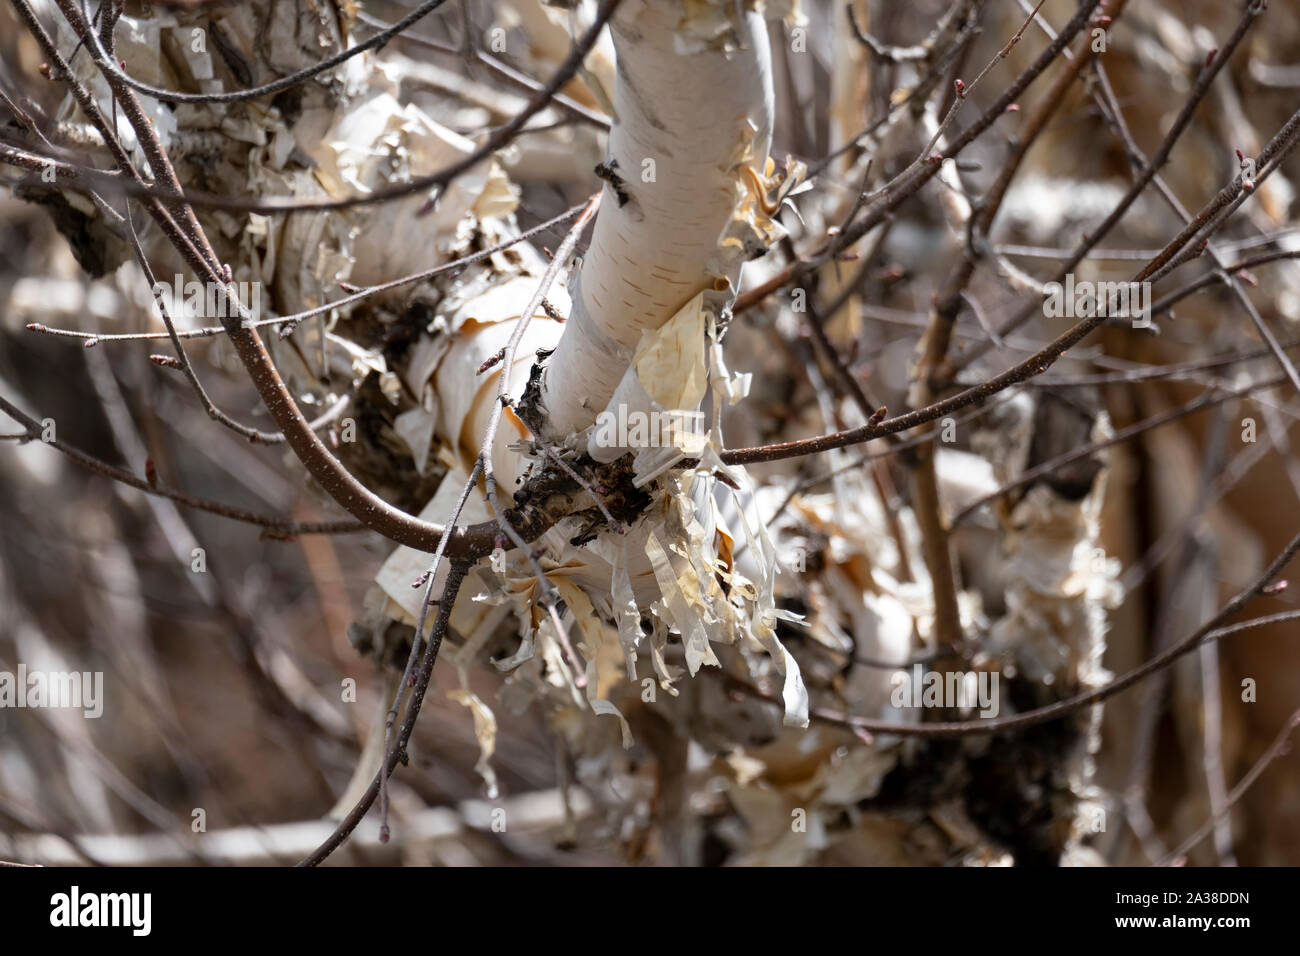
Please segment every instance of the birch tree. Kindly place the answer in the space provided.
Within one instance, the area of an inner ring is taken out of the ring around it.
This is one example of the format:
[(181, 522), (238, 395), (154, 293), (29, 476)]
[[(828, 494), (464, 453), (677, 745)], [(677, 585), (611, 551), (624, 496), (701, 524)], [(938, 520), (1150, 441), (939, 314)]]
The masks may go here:
[[(0, 163), (25, 173), (22, 196), (47, 207), (86, 271), (132, 287), (151, 324), (145, 334), (29, 325), (101, 350), (157, 341), (156, 366), (183, 376), (214, 427), (284, 451), (331, 517), (318, 523), (269, 518), (220, 505), (55, 444), (77, 461), (147, 493), (262, 526), (278, 537), (364, 532), (383, 542), (382, 562), (348, 637), (375, 670), (377, 694), (349, 781), (338, 780), (329, 833), (300, 854), (312, 864), (330, 857), (371, 813), (381, 844), (405, 836), (394, 796), (437, 670), (456, 673), (452, 699), (473, 731), (491, 828), (519, 805), (500, 781), (503, 714), (534, 714), (554, 742), (563, 831), (577, 832), (570, 784), (630, 859), (680, 864), (1103, 863), (1108, 819), (1138, 818), (1097, 780), (1103, 701), (1224, 635), (1230, 618), (1272, 587), (1297, 545), (1259, 562), (1242, 592), (1189, 618), (1162, 618), (1159, 640), (1123, 674), (1103, 667), (1108, 625), (1131, 591), (1103, 530), (1114, 449), (1175, 417), (1300, 380), (1277, 337), (1240, 289), (1240, 264), (1214, 239), (1232, 211), (1253, 200), (1266, 233), (1279, 226), (1291, 188), (1280, 169), (1300, 132), (1300, 114), (1283, 116), (1249, 148), (1202, 212), (1183, 208), (1162, 172), (1180, 135), (1264, 13), (1260, 3), (1214, 26), (1218, 47), (1182, 51), (1199, 64), (1161, 140), (1135, 139), (1104, 74), (1111, 30), (1173, 30), (1166, 20), (1091, 1), (1006, 16), (977, 0), (956, 0), (917, 37), (887, 43), (872, 33), (874, 5), (661, 0), (463, 5), (459, 18), (434, 0), (378, 17), (351, 4), (105, 5), (11, 3), (59, 96), (48, 117), (5, 93), (18, 130), (0, 140)], [(1131, 344), (1171, 302), (1140, 295), (1207, 248), (1279, 371), (1200, 396), (1193, 408), (1118, 427), (1077, 348), (1092, 334), (1131, 372)], [(1116, 136), (1128, 179), (1082, 195), (1031, 172), (1030, 147), (1060, 134), (1062, 106), (1084, 96)], [(1094, 269), (1088, 253), (1121, 224), (1129, 240), (1163, 249), (1122, 282)], [(1040, 276), (1009, 252), (1010, 237), (1079, 234), (1059, 275)], [(200, 348), (237, 364), (256, 399), (229, 413), (210, 397)], [(526, 208), (538, 181), (579, 202), (555, 215)], [(39, 438), (41, 417), (0, 396), (24, 440)], [(1141, 197), (1170, 215), (1149, 236), (1131, 222)], [(1222, 768), (1208, 772), (1206, 812), (1223, 816)], [(906, 339), (882, 331), (905, 314), (919, 325)], [(926, 275), (904, 310), (893, 289)], [(802, 74), (830, 100), (799, 97)]]

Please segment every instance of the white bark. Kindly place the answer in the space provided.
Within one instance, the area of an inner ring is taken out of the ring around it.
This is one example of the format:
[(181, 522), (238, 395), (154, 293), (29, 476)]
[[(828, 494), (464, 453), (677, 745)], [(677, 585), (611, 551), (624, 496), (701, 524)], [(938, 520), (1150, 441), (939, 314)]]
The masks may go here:
[[(609, 184), (588, 252), (573, 285), (573, 310), (546, 372), (544, 403), (553, 435), (562, 436), (589, 426), (613, 394), (644, 331), (658, 329), (699, 292), (712, 292), (716, 307), (725, 303), (737, 284), (744, 251), (739, 244), (720, 245), (733, 231), (733, 220), (746, 193), (744, 165), (761, 176), (770, 143), (773, 103), (769, 47), (762, 15), (752, 11), (739, 18), (734, 3), (710, 3), (698, 22), (686, 22), (683, 4), (629, 0), (611, 23), (617, 53), (616, 116), (607, 151), (614, 174), (622, 178), (621, 193)], [(719, 32), (711, 41), (697, 39), (701, 32)]]
[[(557, 287), (549, 297), (569, 318), (562, 327), (542, 314), (535, 315), (514, 363), (509, 393), (518, 398), (538, 348), (556, 349), (546, 364), (542, 400), (549, 440), (559, 445), (590, 426), (613, 399), (632, 412), (694, 410), (706, 395), (711, 364), (706, 334), (734, 296), (743, 262), (767, 246), (777, 232), (767, 197), (773, 98), (767, 31), (761, 14), (728, 2), (692, 4), (627, 0), (612, 25), (618, 59), (608, 180), (587, 256), (573, 275), (570, 302)], [(807, 703), (797, 666), (772, 632), (774, 557), (757, 515), (714, 500), (713, 478), (688, 475), (667, 480), (655, 501), (625, 537), (604, 532), (589, 549), (571, 547), (572, 526), (561, 525), (543, 537), (560, 587), (591, 652), (601, 644), (602, 623), (615, 619), (632, 677), (638, 648), (646, 650), (636, 621), (652, 608), (661, 631), (649, 642), (660, 680), (672, 680), (657, 654), (670, 626), (682, 635), (689, 672), (717, 663), (710, 643), (731, 643), (748, 634), (748, 647), (769, 653), (783, 679), (788, 716), (805, 723)], [(455, 336), (433, 375), (441, 431), (468, 472), (496, 398), (498, 370), (478, 376), (477, 368), (504, 345), (537, 280), (523, 276), (488, 288), (449, 315)], [(528, 434), (508, 409), (491, 458), (502, 488), (509, 491), (531, 460), (510, 446)], [(715, 572), (730, 565), (731, 544), (753, 539), (743, 576), (755, 586), (745, 600), (718, 586)], [(505, 572), (526, 620), (533, 583), (526, 567)], [(600, 447), (579, 437), (577, 448), (607, 462), (632, 448)], [(383, 576), (394, 581), (405, 579), (419, 557), (406, 553)], [(634, 465), (639, 476), (663, 466), (655, 448)], [(387, 594), (411, 614), (410, 595), (386, 585)], [(714, 368), (715, 407), (727, 390)], [(582, 586), (588, 598), (565, 590), (568, 582)]]

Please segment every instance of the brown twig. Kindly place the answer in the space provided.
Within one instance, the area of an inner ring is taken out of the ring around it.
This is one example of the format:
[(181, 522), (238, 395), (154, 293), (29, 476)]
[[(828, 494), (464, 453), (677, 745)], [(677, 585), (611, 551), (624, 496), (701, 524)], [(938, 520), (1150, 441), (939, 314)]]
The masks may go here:
[(351, 834), (377, 798), (382, 780), (391, 775), (399, 762), (405, 762), (407, 746), (427, 693), (439, 650), (447, 632), (453, 606), (468, 569), (466, 565), (453, 562), (438, 604), (438, 609), (406, 712), (394, 746), (386, 752), (379, 771), (360, 799), (323, 843), (298, 865), (313, 867), (325, 861)]

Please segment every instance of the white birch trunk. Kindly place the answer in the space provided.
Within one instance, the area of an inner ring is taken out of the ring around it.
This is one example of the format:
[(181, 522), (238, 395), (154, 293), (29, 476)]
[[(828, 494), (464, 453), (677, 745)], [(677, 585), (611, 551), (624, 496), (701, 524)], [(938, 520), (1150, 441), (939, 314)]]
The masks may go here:
[(770, 54), (765, 23), (757, 11), (736, 17), (737, 3), (711, 3), (696, 22), (684, 22), (682, 4), (635, 0), (624, 5), (611, 25), (617, 53), (616, 118), (609, 140), (608, 161), (621, 186), (608, 185), (590, 246), (574, 284), (573, 309), (558, 346), (547, 366), (543, 401), (553, 435), (562, 436), (589, 426), (613, 395), (643, 332), (657, 330), (698, 293), (705, 292), (716, 310), (727, 303), (738, 282), (744, 245), (723, 242), (737, 233), (732, 224), (746, 191), (746, 167), (761, 177), (770, 144), (773, 102)]

